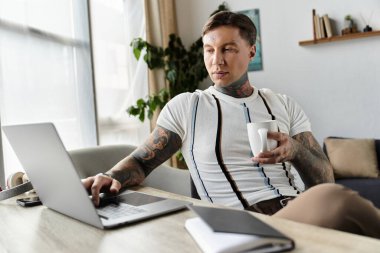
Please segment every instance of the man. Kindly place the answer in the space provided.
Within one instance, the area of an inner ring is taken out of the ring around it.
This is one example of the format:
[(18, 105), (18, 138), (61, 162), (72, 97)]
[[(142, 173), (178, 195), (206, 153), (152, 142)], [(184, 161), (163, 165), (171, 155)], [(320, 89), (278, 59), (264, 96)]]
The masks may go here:
[[(247, 73), (248, 65), (255, 55), (256, 28), (247, 16), (230, 12), (220, 12), (211, 17), (203, 28), (204, 60), (207, 70), (214, 85), (206, 90), (181, 94), (172, 99), (161, 112), (157, 126), (144, 144), (106, 173), (84, 179), (83, 183), (86, 188), (91, 190), (95, 205), (99, 204), (99, 193), (102, 189), (117, 193), (121, 187), (140, 184), (151, 171), (169, 158), (180, 148), (188, 166), (197, 191), (202, 199), (215, 203), (272, 215), (312, 224), (373, 236), (380, 237), (380, 212), (368, 201), (361, 198), (351, 191), (333, 184), (321, 184), (334, 182), (333, 174), (331, 165), (313, 136), (308, 118), (297, 103), (287, 96), (276, 94), (267, 89), (258, 89), (250, 84)], [(252, 158), (247, 135), (246, 123), (257, 122), (276, 118), (280, 131), (268, 133), (268, 138), (278, 140), (278, 147), (271, 151), (263, 152)], [(298, 173), (307, 190), (301, 194), (302, 186), (295, 182), (293, 175)], [(367, 217), (362, 217), (354, 208), (346, 208), (348, 203), (355, 203)]]

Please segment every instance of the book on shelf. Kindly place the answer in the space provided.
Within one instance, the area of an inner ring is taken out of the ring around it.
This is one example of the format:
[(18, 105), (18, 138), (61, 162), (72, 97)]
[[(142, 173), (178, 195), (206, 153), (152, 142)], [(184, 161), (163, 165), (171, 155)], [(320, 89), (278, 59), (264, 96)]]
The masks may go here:
[(314, 9), (312, 9), (312, 17), (313, 31), (313, 38), (315, 41), (316, 37), (316, 29), (315, 20), (316, 10)]
[(321, 38), (326, 38), (326, 35), (324, 22), (323, 17), (319, 17), (320, 28)]
[(333, 19), (329, 17), (329, 21), (331, 30), (332, 36), (338, 35), (339, 33), (337, 30), (337, 25), (336, 20)]
[(313, 20), (313, 40), (333, 37), (334, 33), (333, 26), (332, 22), (334, 21), (329, 18), (328, 14), (324, 14), (323, 17), (316, 13), (315, 9), (312, 10)]
[(333, 36), (333, 32), (331, 24), (330, 19), (326, 13), (325, 15), (321, 16), (323, 17), (323, 21), (326, 32), (327, 38), (329, 38)]
[(314, 24), (316, 32), (316, 39), (320, 39), (321, 37), (321, 32), (319, 19), (320, 19), (318, 14), (315, 14), (314, 19)]
[(195, 212), (199, 217), (187, 219), (185, 227), (204, 253), (212, 253), (257, 252), (279, 252), (288, 251), (294, 249), (294, 241), (272, 227), (245, 211), (233, 209), (226, 209), (209, 207), (195, 206), (188, 206), (191, 210)]

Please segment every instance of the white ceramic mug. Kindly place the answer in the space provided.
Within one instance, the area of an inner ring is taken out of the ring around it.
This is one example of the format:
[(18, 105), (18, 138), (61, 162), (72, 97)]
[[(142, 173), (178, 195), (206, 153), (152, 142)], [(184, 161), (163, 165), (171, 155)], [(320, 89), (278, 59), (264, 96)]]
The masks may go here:
[(247, 123), (247, 128), (249, 141), (252, 152), (254, 156), (260, 153), (261, 152), (269, 151), (277, 147), (277, 141), (272, 139), (268, 139), (267, 136), (267, 131), (276, 132), (278, 131), (278, 125), (276, 120), (269, 120), (267, 121), (251, 123)]

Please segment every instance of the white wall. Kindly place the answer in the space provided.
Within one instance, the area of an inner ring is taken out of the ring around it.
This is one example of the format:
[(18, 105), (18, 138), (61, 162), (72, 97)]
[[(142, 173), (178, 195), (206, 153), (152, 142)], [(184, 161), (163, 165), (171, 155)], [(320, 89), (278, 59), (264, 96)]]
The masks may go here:
[[(266, 87), (278, 92), (294, 97), (302, 106), (312, 122), (313, 131), (320, 144), (325, 136), (340, 136), (370, 138), (380, 138), (380, 36), (368, 38), (303, 47), (297, 45), (299, 41), (312, 39), (312, 22), (311, 13), (313, 8), (320, 14), (327, 14), (337, 22), (339, 32), (343, 26), (343, 22), (345, 14), (351, 14), (361, 30), (364, 26), (360, 14), (368, 18), (373, 10), (371, 25), (374, 30), (380, 30), (380, 0), (333, 0), (329, 1), (321, 0), (306, 1), (300, 0), (231, 0), (226, 2), (232, 11), (236, 11), (259, 8), (260, 12), (263, 66), (263, 70), (249, 73), (250, 80), (257, 88)], [(189, 45), (199, 37), (203, 25), (210, 13), (214, 11), (223, 1), (211, 0), (176, 0), (177, 14), (179, 33), (185, 44)]]

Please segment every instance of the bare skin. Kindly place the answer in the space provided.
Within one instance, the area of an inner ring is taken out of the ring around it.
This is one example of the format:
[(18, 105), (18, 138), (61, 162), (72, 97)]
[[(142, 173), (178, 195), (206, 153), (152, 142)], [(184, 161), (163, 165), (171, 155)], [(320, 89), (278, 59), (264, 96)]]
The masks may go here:
[(251, 95), (253, 91), (253, 87), (249, 83), (247, 71), (250, 61), (254, 58), (256, 51), (255, 45), (251, 45), (241, 37), (238, 29), (230, 26), (221, 26), (209, 32), (203, 36), (204, 59), (205, 65), (211, 79), (214, 83), (214, 87), (219, 91), (230, 96), (238, 98), (247, 97)]
[(240, 98), (249, 97), (253, 92), (253, 87), (250, 85), (247, 72), (243, 74), (241, 78), (227, 86), (215, 86), (216, 90), (217, 90), (225, 94), (236, 98)]
[(296, 168), (305, 184), (306, 188), (308, 188), (321, 183), (334, 182), (333, 172), (332, 167), (317, 141), (315, 139), (311, 132), (303, 132), (296, 135), (292, 138), (287, 134), (275, 132), (268, 132), (268, 138), (276, 140), (279, 142), (279, 147), (271, 151), (263, 152), (252, 158), (254, 162), (269, 164), (285, 162), (289, 162)]
[(157, 126), (143, 145), (139, 147), (130, 155), (122, 160), (105, 173), (108, 175), (100, 174), (81, 180), (86, 189), (91, 190), (93, 203), (97, 206), (99, 205), (99, 195), (101, 191), (108, 191), (112, 193), (116, 193), (123, 187), (139, 185), (151, 171), (168, 159), (181, 147), (181, 140), (178, 135), (164, 128)]
[[(238, 98), (243, 98), (251, 95), (254, 88), (249, 82), (247, 73), (248, 65), (255, 55), (256, 47), (250, 44), (240, 36), (238, 29), (230, 26), (221, 26), (209, 32), (203, 36), (205, 65), (214, 85), (215, 89), (227, 95)], [(106, 173), (110, 176), (99, 174), (82, 180), (83, 185), (92, 193), (94, 205), (99, 205), (99, 193), (106, 190), (116, 194), (122, 187), (139, 185), (150, 172), (173, 155), (181, 146), (181, 140), (178, 135), (164, 128), (157, 126), (143, 145), (138, 148), (129, 156), (123, 159)], [(252, 158), (255, 162), (264, 163), (291, 162), (299, 172), (307, 187), (321, 183), (334, 181), (331, 166), (320, 147), (310, 132), (301, 133), (291, 138), (286, 134), (269, 132), (267, 137), (277, 140), (280, 145), (274, 151), (261, 153), (257, 157)]]

